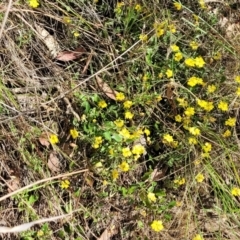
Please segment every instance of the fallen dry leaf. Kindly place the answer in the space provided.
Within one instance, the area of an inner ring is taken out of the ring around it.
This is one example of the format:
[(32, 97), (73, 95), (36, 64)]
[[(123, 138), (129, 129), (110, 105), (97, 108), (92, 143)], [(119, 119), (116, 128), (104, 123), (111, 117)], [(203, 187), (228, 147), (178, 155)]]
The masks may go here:
[(15, 191), (21, 187), (20, 184), (19, 178), (14, 176), (12, 177), (11, 178), (11, 179), (7, 181), (8, 189), (8, 191), (9, 193)]
[(96, 81), (99, 88), (103, 91), (105, 95), (109, 97), (110, 99), (115, 100), (116, 100), (116, 95), (118, 92), (112, 89), (108, 84), (103, 81), (100, 77), (96, 76)]
[(65, 62), (77, 59), (78, 58), (84, 53), (86, 52), (84, 48), (82, 47), (80, 47), (78, 48), (73, 51), (63, 51), (58, 53), (56, 59), (57, 60), (63, 61)]
[(50, 171), (55, 172), (59, 172), (60, 170), (60, 162), (58, 158), (54, 152), (52, 152), (49, 157), (48, 162), (47, 164), (50, 170)]
[(106, 228), (99, 238), (96, 240), (110, 240), (112, 236), (114, 236), (118, 232), (116, 227), (115, 225), (111, 225), (107, 228)]
[(50, 145), (50, 141), (49, 143), (48, 136), (51, 135), (45, 132), (43, 132), (39, 138), (40, 139), (38, 139), (41, 145), (47, 147), (47, 149)]
[(49, 50), (52, 57), (55, 58), (59, 52), (60, 51), (60, 47), (58, 43), (54, 37), (46, 30), (40, 26), (36, 24), (35, 23), (35, 27), (38, 33), (41, 40), (42, 40)]

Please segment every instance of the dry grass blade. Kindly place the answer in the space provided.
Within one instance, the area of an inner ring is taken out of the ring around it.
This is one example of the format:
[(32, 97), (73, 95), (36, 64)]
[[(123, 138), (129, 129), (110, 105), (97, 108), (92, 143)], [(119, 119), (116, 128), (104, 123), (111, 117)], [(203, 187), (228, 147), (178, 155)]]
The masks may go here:
[(0, 226), (0, 233), (13, 233), (22, 232), (27, 230), (33, 226), (37, 224), (45, 223), (47, 222), (56, 221), (56, 220), (70, 216), (70, 214), (65, 214), (67, 215), (62, 215), (53, 217), (40, 219), (32, 222), (26, 223), (13, 227), (8, 227)]
[(58, 43), (54, 37), (47, 31), (43, 28), (35, 24), (36, 29), (39, 35), (39, 36), (44, 43), (47, 47), (49, 50), (52, 57), (55, 58), (59, 52), (60, 51), (60, 47)]

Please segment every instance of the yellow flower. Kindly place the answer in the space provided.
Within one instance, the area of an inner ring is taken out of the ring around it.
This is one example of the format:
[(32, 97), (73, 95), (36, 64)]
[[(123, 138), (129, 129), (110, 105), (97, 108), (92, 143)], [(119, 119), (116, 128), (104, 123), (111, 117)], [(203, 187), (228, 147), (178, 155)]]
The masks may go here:
[(125, 172), (129, 171), (129, 167), (130, 168), (128, 163), (126, 161), (122, 162), (119, 166), (119, 167), (121, 170), (121, 171)]
[(150, 134), (150, 130), (146, 128), (145, 127), (144, 132), (146, 135), (147, 136), (151, 135)]
[(163, 78), (163, 73), (161, 71), (158, 75), (159, 78)]
[(41, 237), (44, 236), (44, 232), (41, 230), (40, 229), (37, 233), (37, 237)]
[(228, 111), (228, 103), (223, 101), (220, 101), (218, 105), (218, 108), (223, 111)]
[(187, 59), (186, 58), (184, 62), (187, 66), (191, 67), (194, 67), (195, 65), (195, 60), (192, 58), (188, 58)]
[(181, 3), (175, 2), (173, 4), (176, 9), (176, 10), (180, 11), (182, 8), (182, 7)]
[(189, 132), (193, 135), (197, 136), (201, 134), (200, 130), (196, 127), (190, 127), (189, 130)]
[(204, 67), (205, 63), (205, 62), (201, 56), (200, 57), (196, 57), (195, 60), (195, 66), (199, 68), (200, 68)]
[(183, 98), (177, 98), (177, 100), (179, 104), (179, 106), (185, 107), (184, 108), (188, 106), (188, 102)]
[(237, 96), (240, 96), (240, 87), (238, 87), (236, 93)]
[(149, 192), (147, 196), (150, 203), (151, 202), (156, 202), (156, 197), (154, 193), (150, 192)]
[(123, 103), (125, 109), (127, 109), (131, 108), (131, 107), (133, 104), (133, 102), (128, 100)]
[(125, 114), (125, 119), (132, 119), (134, 115), (134, 113), (133, 115), (130, 111), (126, 111)]
[(176, 45), (171, 45), (170, 47), (173, 52), (179, 52), (180, 51), (178, 46)]
[(62, 182), (61, 180), (61, 185), (59, 186), (63, 189), (65, 189), (69, 188), (70, 184), (69, 180), (63, 180)]
[(195, 41), (191, 41), (190, 44), (189, 44), (192, 49), (193, 50), (197, 50), (199, 46), (199, 44)]
[(197, 143), (197, 139), (193, 137), (189, 137), (188, 140), (189, 144), (192, 145), (196, 145)]
[(67, 24), (71, 23), (71, 18), (67, 16), (64, 16), (63, 18), (63, 22)]
[(79, 136), (77, 135), (79, 135), (77, 130), (74, 128), (75, 129), (70, 129), (70, 134), (74, 140), (75, 139)]
[(147, 73), (145, 73), (142, 78), (142, 81), (146, 82), (149, 78), (149, 74)]
[(184, 185), (186, 181), (185, 178), (179, 178), (181, 179), (176, 179), (175, 178), (174, 183), (180, 185)]
[(140, 145), (142, 144), (137, 144), (135, 145), (134, 145), (132, 149), (132, 153), (136, 155), (140, 155), (144, 154), (145, 150), (144, 146)]
[(235, 81), (238, 83), (240, 83), (240, 75), (239, 75), (235, 77)]
[(140, 12), (142, 9), (141, 5), (139, 4), (138, 3), (135, 7), (135, 10), (138, 12)]
[(233, 189), (232, 187), (231, 194), (234, 196), (240, 196), (240, 188), (234, 187)]
[(173, 137), (169, 134), (164, 134), (163, 138), (163, 142), (166, 143), (172, 143), (173, 141)]
[(115, 169), (112, 171), (112, 177), (114, 181), (117, 179), (118, 179), (119, 175), (118, 171)]
[(75, 38), (76, 37), (79, 37), (80, 35), (80, 33), (76, 31), (75, 30), (73, 34)]
[(54, 134), (51, 134), (49, 138), (49, 141), (51, 144), (55, 144), (59, 142), (58, 136)]
[(230, 118), (225, 121), (225, 125), (228, 126), (232, 127), (235, 126), (236, 122), (236, 118)]
[(200, 173), (198, 174), (197, 175), (195, 178), (197, 182), (201, 183), (204, 179), (204, 178), (203, 174)]
[(188, 107), (184, 112), (184, 114), (188, 117), (190, 117), (194, 115), (195, 113), (195, 111), (193, 107)]
[(183, 57), (182, 53), (181, 52), (177, 52), (176, 54), (175, 52), (174, 59), (175, 61), (179, 62)]
[(107, 107), (107, 103), (103, 100), (101, 100), (98, 102), (98, 106), (101, 108), (106, 108)]
[(227, 130), (221, 135), (225, 138), (227, 138), (231, 136), (231, 131), (229, 130)]
[(220, 60), (222, 58), (222, 54), (219, 52), (215, 53), (215, 55), (213, 57), (214, 60)]
[(92, 146), (92, 147), (96, 149), (99, 148), (103, 141), (101, 136), (97, 136), (99, 137), (95, 137), (94, 142)]
[(171, 31), (169, 32), (175, 33), (176, 31), (176, 26), (174, 24), (170, 24), (168, 27), (168, 29)]
[(107, 180), (103, 180), (103, 186), (104, 186), (108, 185), (108, 181)]
[(191, 240), (204, 240), (204, 238), (200, 236), (202, 235), (198, 234)]
[(162, 221), (156, 220), (155, 220), (151, 223), (151, 227), (154, 231), (159, 232), (163, 230), (164, 229), (164, 225), (163, 227)]
[(122, 151), (122, 155), (125, 157), (130, 157), (132, 155), (131, 151), (129, 147), (125, 147), (127, 148), (123, 148)]
[(189, 77), (187, 84), (192, 87), (196, 86), (198, 83), (198, 78), (194, 76), (190, 78)]
[(210, 93), (214, 93), (216, 90), (216, 86), (214, 85), (209, 85), (207, 88), (207, 92)]
[(173, 71), (170, 69), (169, 68), (166, 72), (167, 78), (169, 78), (173, 76)]
[(116, 127), (120, 128), (124, 126), (124, 121), (120, 119), (118, 119), (114, 121), (114, 123), (116, 126)]
[(206, 151), (206, 153), (211, 151), (212, 147), (211, 143), (206, 142), (202, 148), (205, 153)]
[(39, 5), (39, 4), (38, 0), (29, 0), (29, 6), (33, 8), (37, 8)]
[(165, 29), (157, 29), (156, 32), (156, 36), (159, 37), (163, 35), (165, 31), (163, 30)]
[(177, 122), (181, 122), (182, 120), (182, 119), (181, 115), (176, 115), (175, 118), (176, 123)]
[(144, 42), (146, 42), (148, 39), (148, 35), (146, 34), (140, 34), (139, 39)]
[(126, 139), (130, 139), (131, 137), (131, 135), (129, 131), (125, 128), (124, 128), (120, 131), (119, 132), (120, 136), (121, 135)]
[(204, 0), (199, 0), (199, 4), (202, 9), (206, 9), (206, 6)]
[(119, 101), (123, 101), (125, 99), (125, 95), (121, 92), (118, 92), (116, 95), (116, 100)]
[(208, 101), (198, 99), (197, 102), (198, 105), (205, 110), (209, 112), (214, 108), (214, 106), (212, 102), (206, 102)]

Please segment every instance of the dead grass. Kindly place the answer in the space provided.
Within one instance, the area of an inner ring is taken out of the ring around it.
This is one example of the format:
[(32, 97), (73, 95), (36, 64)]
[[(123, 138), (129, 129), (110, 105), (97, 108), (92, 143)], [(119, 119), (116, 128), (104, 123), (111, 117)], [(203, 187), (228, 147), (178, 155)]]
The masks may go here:
[[(186, 8), (181, 12), (177, 12), (169, 0), (158, 4), (153, 1), (139, 1), (144, 10), (139, 16), (133, 14), (117, 16), (114, 10), (117, 6), (115, 1), (101, 1), (96, 4), (88, 1), (44, 1), (39, 8), (31, 9), (26, 2), (0, 3), (0, 17), (3, 25), (0, 35), (0, 163), (1, 169), (0, 179), (1, 219), (1, 225), (10, 227), (42, 218), (61, 215), (74, 212), (71, 217), (46, 224), (36, 226), (20, 234), (2, 234), (1, 239), (102, 239), (101, 234), (108, 229), (108, 239), (192, 239), (197, 233), (201, 233), (205, 239), (240, 239), (238, 210), (240, 197), (232, 197), (230, 192), (231, 186), (240, 184), (239, 180), (238, 145), (239, 123), (236, 127), (235, 134), (229, 141), (221, 137), (224, 113), (215, 114), (216, 121), (211, 123), (207, 120), (202, 126), (205, 140), (211, 142), (214, 148), (210, 159), (204, 160), (202, 165), (195, 165), (194, 161), (200, 157), (201, 149), (190, 146), (184, 136), (184, 129), (175, 123), (174, 116), (184, 111), (175, 104), (177, 96), (187, 96), (192, 104), (194, 95), (200, 93), (187, 89), (186, 80), (188, 72), (177, 68), (179, 81), (172, 90), (171, 99), (166, 93), (171, 87), (171, 82), (168, 78), (159, 79), (157, 74), (173, 64), (170, 60), (169, 44), (166, 37), (157, 42), (152, 29), (152, 20), (174, 22), (179, 30), (179, 35), (175, 38), (171, 38), (172, 43), (179, 41), (183, 47), (188, 45), (187, 40), (195, 36), (203, 45), (199, 52), (207, 62), (208, 67), (202, 76), (213, 83), (218, 80), (220, 92), (212, 98), (215, 102), (224, 97), (230, 97), (232, 106), (231, 115), (236, 115), (236, 111), (239, 107), (239, 100), (234, 98), (231, 80), (239, 70), (239, 32), (238, 13), (231, 6), (226, 8), (219, 3), (209, 3), (209, 15), (199, 12), (200, 22), (198, 33), (192, 24), (192, 13), (198, 14), (198, 4), (191, 1), (181, 1)], [(129, 128), (148, 126), (151, 131), (152, 144), (148, 145), (147, 154), (128, 175), (121, 173), (117, 182), (112, 181), (110, 172), (120, 164), (105, 151), (112, 146), (117, 149), (120, 143), (113, 145), (108, 141), (101, 151), (92, 148), (92, 138), (103, 129), (111, 130), (105, 122), (109, 124), (124, 113), (119, 104), (107, 97), (105, 92), (95, 84), (95, 75), (102, 77), (110, 88), (125, 94), (130, 99), (135, 99), (134, 111), (136, 119), (127, 123)], [(172, 133), (179, 143), (180, 147), (175, 149), (165, 146), (162, 142), (162, 135), (167, 132)], [(81, 52), (78, 57), (70, 61), (57, 61), (59, 51), (77, 52), (76, 48)], [(111, 110), (95, 112), (96, 97), (107, 100)], [(156, 234), (149, 226), (154, 219), (164, 219), (164, 231)], [(152, 205), (148, 202), (146, 194), (153, 189), (158, 197), (158, 204)], [(48, 139), (51, 134), (58, 135), (60, 142), (56, 145), (50, 145)], [(142, 79), (145, 73), (149, 73), (151, 83), (147, 88), (143, 87)], [(69, 132), (74, 126), (81, 133), (77, 140), (72, 139)], [(219, 21), (223, 8), (227, 14), (227, 23), (219, 27)], [(205, 179), (202, 184), (196, 184), (194, 178), (200, 172), (204, 172)], [(178, 177), (184, 177), (187, 183), (177, 187), (172, 181)], [(148, 34), (150, 40), (146, 44), (138, 39), (141, 33)], [(61, 180), (70, 179), (70, 186), (66, 189), (61, 189)], [(151, 97), (160, 94), (164, 97), (162, 101), (153, 103)], [(222, 59), (216, 62), (212, 57), (219, 51), (222, 55)], [(51, 43), (47, 42), (47, 37), (43, 38), (43, 29), (49, 33)], [(55, 165), (49, 165), (50, 156), (55, 156)], [(65, 177), (79, 169), (86, 172)], [(90, 124), (96, 120), (102, 123), (97, 128)], [(91, 109), (85, 122), (84, 116), (89, 105)], [(138, 2), (131, 3), (126, 2), (126, 10)], [(220, 14), (214, 15), (212, 11), (219, 8)], [(96, 166), (99, 162), (103, 163), (99, 170)], [(103, 184), (104, 180), (109, 181), (108, 185)], [(17, 191), (26, 186), (23, 192)], [(203, 89), (198, 90), (204, 96)], [(74, 37), (74, 32), (80, 35)], [(6, 198), (9, 193), (13, 195)]]

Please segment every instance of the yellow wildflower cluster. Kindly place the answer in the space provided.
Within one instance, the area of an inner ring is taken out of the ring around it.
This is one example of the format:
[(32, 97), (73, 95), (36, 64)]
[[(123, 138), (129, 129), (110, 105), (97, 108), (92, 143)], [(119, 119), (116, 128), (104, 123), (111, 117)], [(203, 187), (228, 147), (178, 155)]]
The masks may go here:
[(69, 188), (70, 185), (70, 181), (68, 180), (65, 180), (61, 181), (61, 183), (60, 187), (63, 189), (65, 189)]
[(164, 134), (163, 137), (162, 143), (163, 141), (163, 143), (172, 147), (175, 148), (178, 146), (178, 142), (176, 141), (174, 141), (173, 137), (169, 134)]
[(226, 126), (234, 127), (236, 123), (236, 118), (230, 118), (226, 120), (225, 123)]
[(190, 77), (188, 80), (187, 84), (192, 87), (196, 86), (197, 85), (204, 85), (203, 79), (198, 77), (192, 76), (194, 77)]
[(174, 56), (174, 60), (178, 62), (183, 58), (183, 56), (178, 46), (176, 45), (171, 45), (170, 47), (173, 52), (175, 53)]
[(204, 240), (204, 238), (199, 234), (198, 234), (191, 240)]
[(185, 178), (178, 178), (180, 179), (176, 179), (175, 178), (174, 183), (180, 185), (184, 185), (186, 181)]
[(223, 101), (220, 101), (218, 105), (218, 108), (223, 111), (228, 111), (228, 103)]
[(153, 26), (154, 26), (156, 36), (159, 37), (161, 37), (165, 32), (165, 28), (166, 22), (162, 22), (162, 23), (155, 22)]
[(95, 136), (94, 142), (92, 146), (92, 147), (96, 149), (99, 148), (103, 141), (103, 140), (101, 136), (97, 136), (96, 138)]
[(191, 134), (195, 136), (197, 136), (201, 134), (200, 130), (196, 127), (191, 127), (188, 129)]
[(142, 6), (140, 4), (136, 4), (134, 9), (138, 12), (141, 12), (142, 10)]
[(49, 138), (49, 141), (51, 144), (55, 144), (59, 142), (58, 136), (54, 134), (51, 134)]
[(166, 73), (167, 77), (167, 78), (171, 78), (173, 75), (173, 71), (171, 69), (167, 69)]
[(39, 5), (39, 1), (37, 0), (29, 0), (29, 6), (33, 8), (37, 8)]
[(232, 187), (231, 194), (234, 196), (240, 196), (240, 188), (234, 187), (233, 189)]
[(182, 8), (182, 7), (181, 3), (175, 2), (173, 4), (176, 9), (176, 10), (180, 11)]
[(184, 108), (188, 106), (188, 103), (186, 99), (182, 98), (177, 98), (178, 105)]
[(123, 101), (125, 99), (125, 95), (121, 92), (117, 92), (119, 93), (116, 93), (116, 100), (119, 101)]
[(98, 103), (98, 107), (102, 108), (102, 109), (107, 107), (107, 104), (104, 100), (100, 100)]
[(156, 198), (155, 194), (151, 192), (149, 192), (147, 196), (150, 203), (151, 202), (156, 202), (157, 199)]
[(207, 153), (211, 151), (212, 147), (211, 143), (207, 142), (202, 146), (203, 151), (206, 153)]
[(118, 2), (116, 8), (114, 10), (117, 14), (121, 14), (122, 10), (122, 9), (125, 4), (124, 2)]
[(70, 134), (74, 140), (75, 139), (79, 136), (77, 135), (79, 135), (77, 130), (74, 128), (75, 129), (70, 129)]
[(203, 175), (204, 174), (198, 173), (200, 174), (197, 174), (195, 178), (197, 182), (201, 183), (201, 181), (202, 183), (204, 179), (205, 179)]
[(199, 46), (199, 44), (195, 41), (191, 41), (190, 44), (189, 44), (192, 49), (193, 50), (197, 50)]
[(197, 102), (198, 105), (206, 111), (209, 112), (214, 109), (214, 106), (212, 102), (210, 102), (203, 100), (198, 99)]
[(164, 228), (162, 221), (156, 220), (155, 220), (151, 223), (151, 227), (154, 231), (159, 232), (163, 230)]
[(125, 161), (123, 161), (119, 166), (119, 167), (121, 171), (125, 172), (129, 171), (130, 168), (128, 163)]
[(186, 66), (191, 67), (203, 68), (205, 64), (205, 62), (201, 56), (197, 57), (195, 59), (193, 58), (189, 58), (185, 59), (185, 62)]
[(192, 117), (195, 113), (195, 111), (193, 107), (188, 107), (184, 112), (184, 114), (188, 117)]

